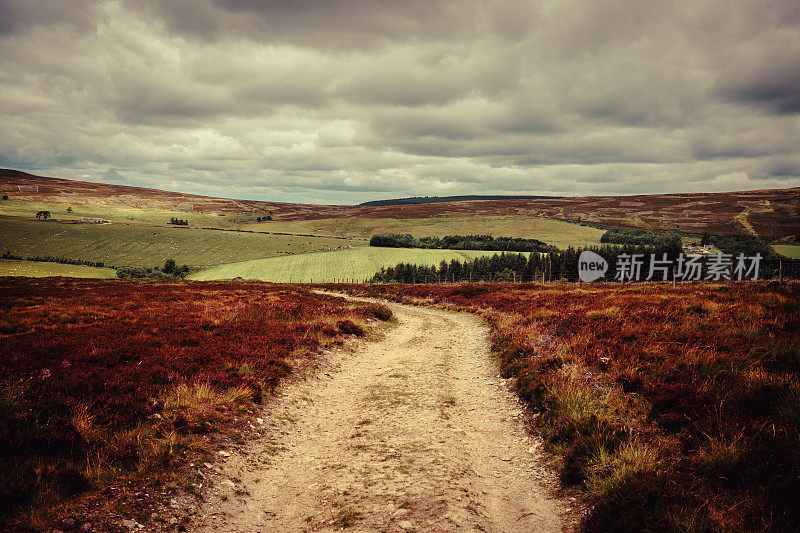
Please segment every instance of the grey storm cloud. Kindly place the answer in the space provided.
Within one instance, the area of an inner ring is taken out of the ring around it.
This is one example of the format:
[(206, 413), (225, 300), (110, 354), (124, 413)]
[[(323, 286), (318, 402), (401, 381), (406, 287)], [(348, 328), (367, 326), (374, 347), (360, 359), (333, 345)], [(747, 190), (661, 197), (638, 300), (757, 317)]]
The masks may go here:
[(116, 181), (124, 181), (125, 177), (121, 173), (115, 169), (111, 168), (102, 174), (102, 178), (107, 181), (115, 182)]
[(40, 0), (36, 1), (24, 0), (1, 0), (0, 5), (0, 35), (11, 35), (36, 26), (71, 26), (74, 31), (85, 31), (93, 26), (94, 18), (98, 15), (94, 11), (95, 4), (93, 0), (72, 0), (68, 3), (61, 0)]
[(311, 0), (296, 0), (289, 2), (282, 0), (135, 0), (127, 4), (149, 15), (159, 18), (170, 31), (198, 40), (216, 40), (234, 35), (265, 43), (289, 43), (310, 46), (346, 48), (361, 48), (389, 42), (418, 39), (434, 39), (466, 38), (473, 23), (473, 4), (468, 0), (431, 1), (427, 0)]
[(729, 72), (718, 82), (718, 91), (723, 95), (745, 103), (770, 106), (777, 113), (793, 115), (800, 114), (800, 42), (796, 41), (785, 48), (774, 50), (765, 50), (755, 57), (749, 59), (736, 73)]
[(796, 0), (679, 0), (656, 2), (633, 0), (567, 0), (560, 2), (512, 0), (300, 0), (292, 2), (273, 0), (0, 0), (0, 164), (61, 177), (106, 181), (200, 193), (288, 201), (358, 202), (390, 196), (481, 193), (610, 194), (732, 190), (800, 185), (800, 6)]

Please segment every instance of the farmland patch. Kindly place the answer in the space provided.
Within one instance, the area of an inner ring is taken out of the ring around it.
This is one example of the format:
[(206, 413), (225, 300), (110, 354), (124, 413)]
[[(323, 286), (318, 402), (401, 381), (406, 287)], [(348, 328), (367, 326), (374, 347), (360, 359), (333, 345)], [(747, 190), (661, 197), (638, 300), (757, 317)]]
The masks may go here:
[(258, 279), (263, 281), (308, 283), (346, 280), (361, 281), (371, 278), (381, 267), (393, 266), (399, 262), (409, 262), (418, 264), (437, 265), (442, 261), (461, 260), (492, 254), (497, 252), (382, 248), (363, 246), (339, 251), (296, 255), (291, 255), (211, 266), (189, 277), (195, 280), (232, 279), (239, 277), (246, 279)]
[(117, 224), (61, 224), (57, 222), (10, 219), (0, 219), (1, 252), (9, 251), (18, 256), (62, 256), (78, 259), (96, 261), (115, 266), (147, 266), (162, 265), (165, 260), (172, 258), (179, 264), (196, 266), (275, 256), (283, 254), (327, 251), (364, 242), (320, 237), (307, 237), (243, 232)]

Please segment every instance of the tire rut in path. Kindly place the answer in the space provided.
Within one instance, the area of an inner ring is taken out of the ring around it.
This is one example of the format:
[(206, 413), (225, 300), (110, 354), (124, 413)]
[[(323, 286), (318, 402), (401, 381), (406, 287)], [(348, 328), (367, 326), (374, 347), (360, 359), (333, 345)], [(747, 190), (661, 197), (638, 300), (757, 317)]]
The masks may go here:
[(334, 531), (351, 524), (351, 531), (563, 531), (567, 508), (551, 494), (556, 484), (539, 451), (539, 441), (525, 432), (521, 406), (499, 377), (489, 351), (488, 328), (477, 316), (389, 303), (399, 323), (378, 342), (366, 342), (332, 353), (316, 377), (290, 384), (265, 412), (267, 434), (232, 454), (217, 471), (215, 486), (205, 494), (206, 502), (193, 528), (208, 531)]

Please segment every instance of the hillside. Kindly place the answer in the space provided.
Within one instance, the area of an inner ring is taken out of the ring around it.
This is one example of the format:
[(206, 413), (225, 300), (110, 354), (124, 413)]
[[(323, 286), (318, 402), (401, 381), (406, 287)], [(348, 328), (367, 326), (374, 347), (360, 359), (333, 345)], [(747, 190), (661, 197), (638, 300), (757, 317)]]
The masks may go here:
[(252, 232), (222, 231), (194, 228), (144, 226), (139, 224), (61, 224), (50, 221), (0, 219), (1, 253), (8, 251), (19, 257), (40, 256), (63, 256), (75, 259), (103, 262), (107, 265), (145, 267), (163, 264), (165, 260), (171, 258), (182, 264), (201, 266), (264, 258), (290, 254), (302, 254), (338, 250), (349, 246), (364, 245), (362, 241), (288, 235), (276, 235)]
[(361, 206), (379, 206), (402, 205), (407, 205), (431, 203), (440, 203), (458, 201), (485, 200), (506, 200), (529, 199), (543, 199), (562, 198), (558, 196), (529, 195), (462, 195), (458, 196), (436, 196), (414, 197), (380, 200), (370, 201), (359, 204)]
[[(35, 208), (81, 206), (87, 215), (111, 211), (117, 218), (149, 222), (161, 221), (169, 213), (190, 213), (192, 225), (229, 227), (256, 222), (256, 217), (271, 212), (275, 222), (281, 222), (280, 231), (320, 231), (321, 226), (333, 230), (346, 219), (406, 220), (442, 217), (457, 219), (476, 216), (537, 218), (544, 217), (572, 222), (666, 230), (675, 229), (698, 233), (703, 232), (727, 234), (744, 233), (757, 234), (771, 241), (800, 234), (800, 188), (713, 193), (684, 193), (649, 195), (577, 197), (534, 199), (477, 200), (386, 206), (343, 206), (299, 204), (218, 198), (119, 185), (93, 183), (37, 176), (13, 170), (0, 170), (0, 193), (10, 197), (0, 207), (0, 214), (32, 217)], [(149, 218), (141, 219), (143, 211), (149, 213)], [(258, 227), (267, 231), (270, 224)]]
[(9, 200), (68, 206), (77, 206), (149, 210), (172, 212), (179, 212), (218, 216), (239, 215), (261, 215), (270, 212), (301, 217), (316, 206), (307, 205), (220, 198), (123, 185), (98, 183), (39, 176), (8, 169), (0, 169), (0, 194), (9, 196)]

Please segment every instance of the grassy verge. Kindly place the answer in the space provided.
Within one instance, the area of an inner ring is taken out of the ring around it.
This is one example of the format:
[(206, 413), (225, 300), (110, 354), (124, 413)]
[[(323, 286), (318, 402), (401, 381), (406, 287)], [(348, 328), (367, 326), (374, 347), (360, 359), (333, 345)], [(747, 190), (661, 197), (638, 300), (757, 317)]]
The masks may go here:
[(517, 391), (538, 413), (536, 423), (550, 450), (561, 459), (560, 476), (564, 485), (586, 493), (593, 506), (580, 525), (584, 531), (706, 531), (797, 530), (800, 526), (800, 345), (800, 284), (746, 283), (730, 287), (706, 284), (682, 285), (676, 289), (660, 284), (633, 285), (622, 290), (610, 285), (603, 286), (479, 284), (363, 286), (349, 289), (367, 295), (482, 312), (493, 326), (492, 342), (504, 375), (515, 379)]
[(342, 341), (345, 336), (364, 336), (367, 319), (391, 317), (391, 312), (383, 306), (355, 303), (315, 294), (295, 287), (254, 283), (191, 283), (180, 281), (138, 282), (0, 278), (0, 341), (4, 351), (0, 364), (0, 525), (10, 528), (44, 527), (69, 510), (77, 495), (109, 490), (132, 490), (143, 485), (161, 486), (167, 482), (188, 481), (183, 475), (186, 464), (206, 461), (216, 439), (223, 434), (236, 439), (238, 423), (294, 369), (312, 361), (321, 347)]

